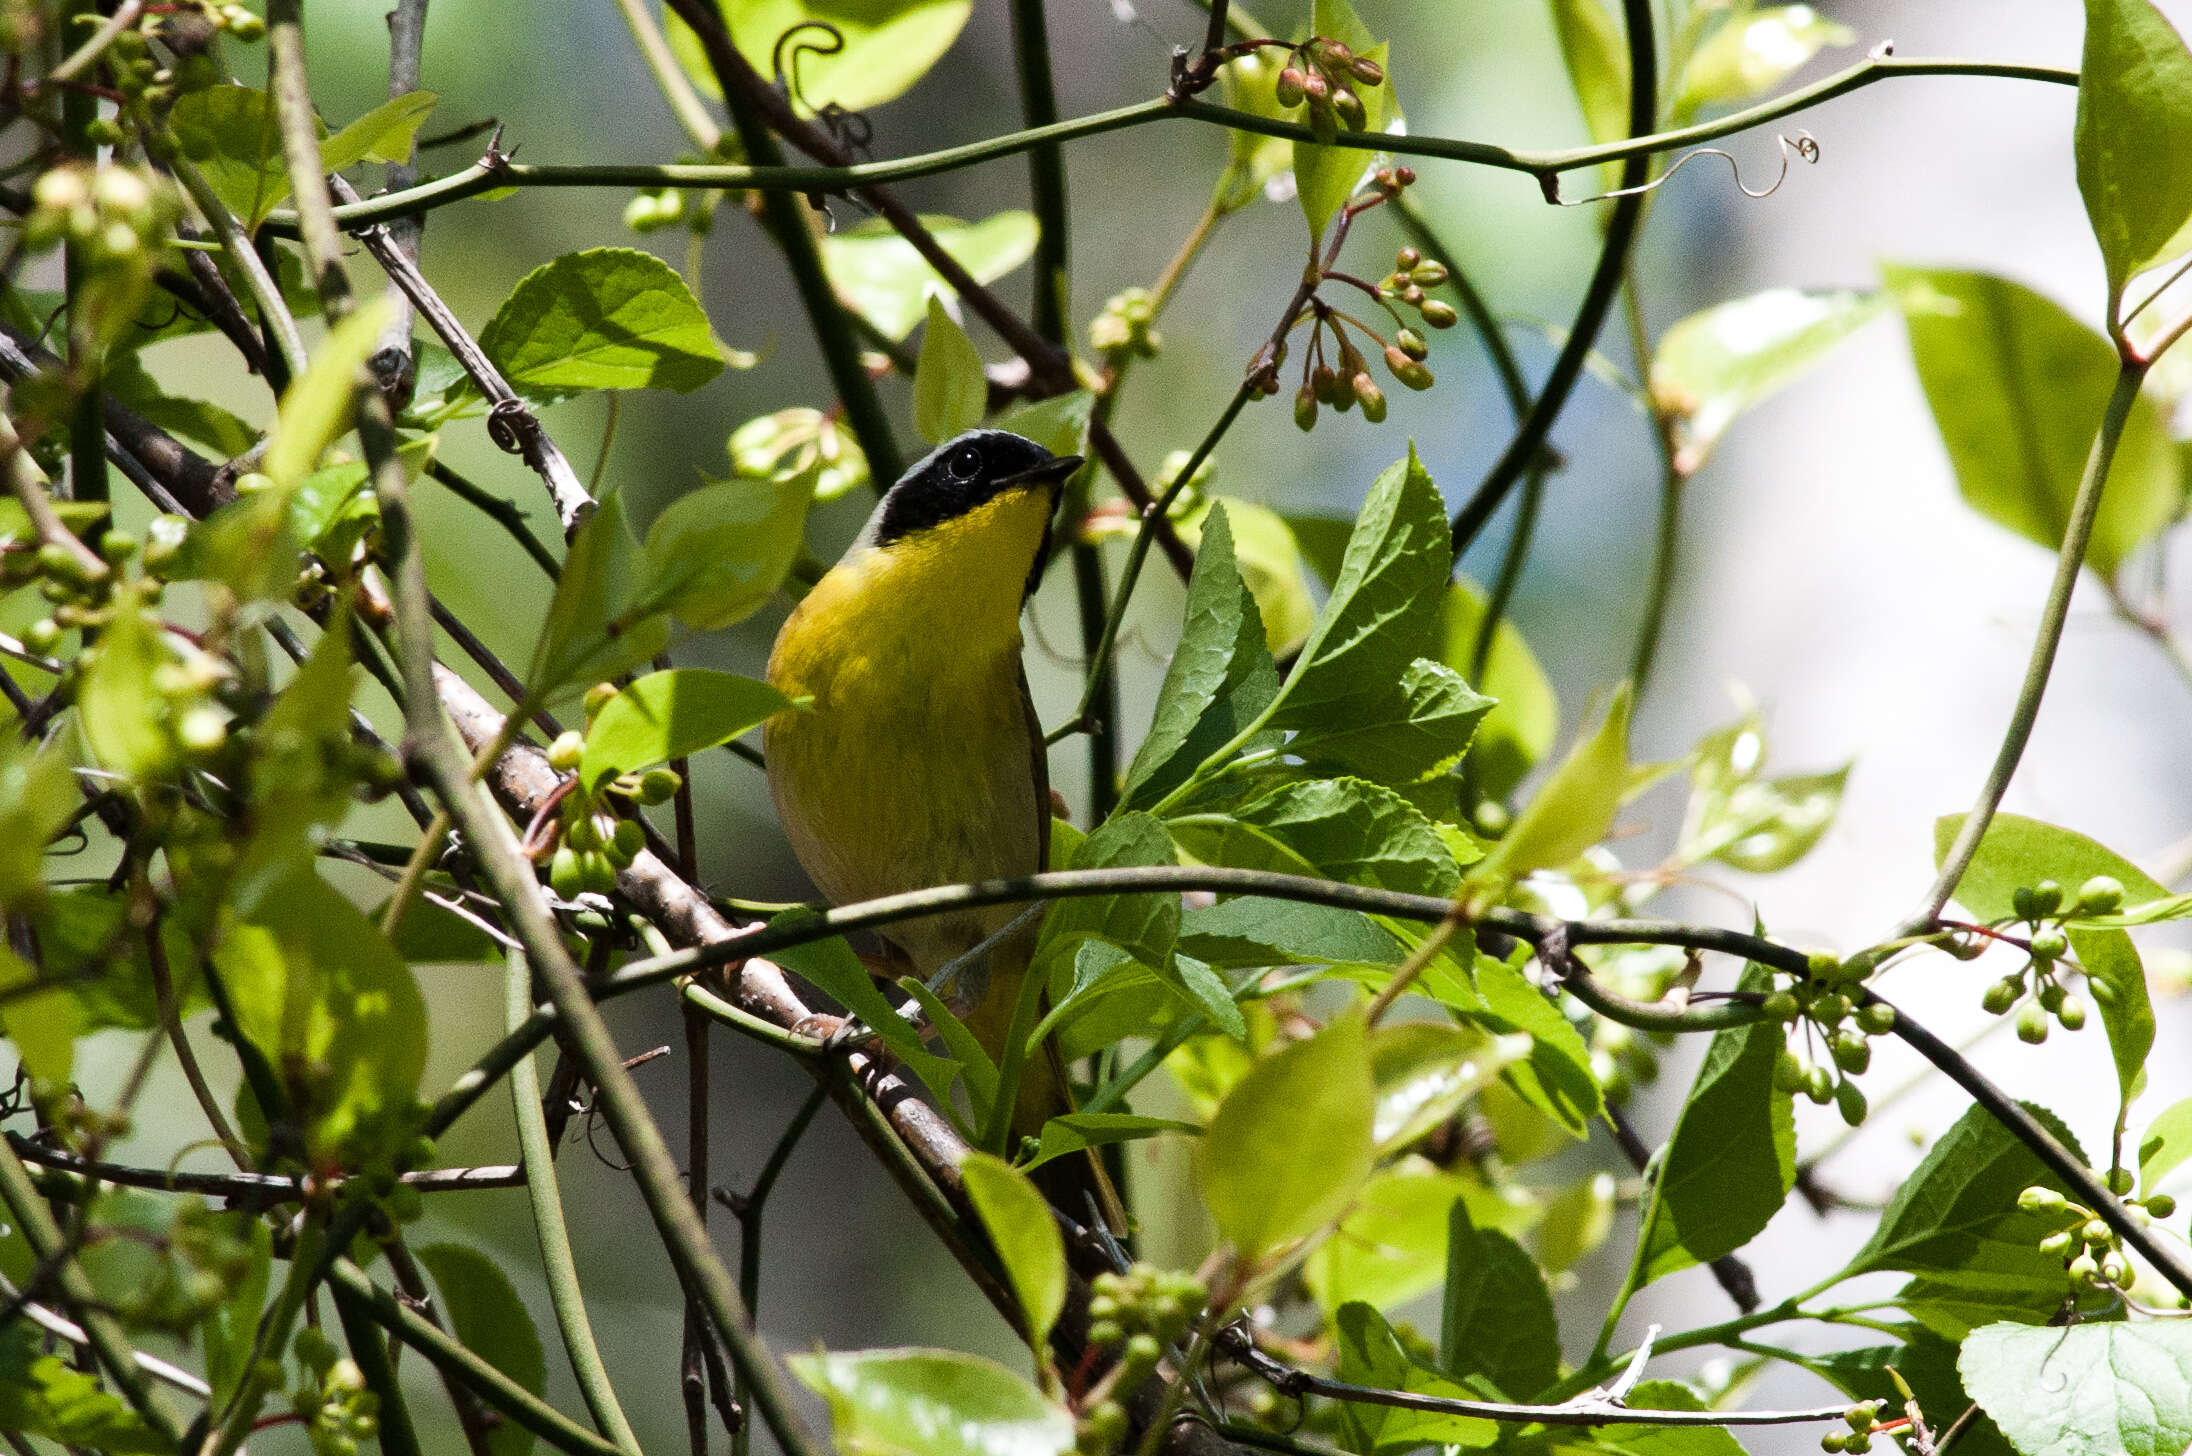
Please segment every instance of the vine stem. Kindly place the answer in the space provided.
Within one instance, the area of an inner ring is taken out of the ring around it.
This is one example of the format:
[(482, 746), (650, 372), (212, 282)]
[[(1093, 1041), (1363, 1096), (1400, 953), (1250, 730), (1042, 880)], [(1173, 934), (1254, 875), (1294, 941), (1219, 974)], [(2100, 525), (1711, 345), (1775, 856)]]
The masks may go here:
[[(597, 1429), (625, 1456), (637, 1456), (641, 1449), (617, 1398), (614, 1386), (603, 1363), (586, 1309), (582, 1287), (569, 1240), (541, 1098), (537, 1071), (530, 1053), (513, 1063), (508, 1080), (518, 1132), (522, 1164), (551, 1304), (576, 1383)], [(507, 959), (505, 985), (506, 1030), (521, 1024), (533, 1009), (530, 970), (523, 952), (512, 951)]]
[(2053, 577), (2020, 691), (1992, 766), (1920, 906), (1891, 939), (1930, 930), (1969, 867), (2017, 769), (2039, 712), (2102, 500), (2109, 470), (2131, 411), (2138, 398), (2148, 365), (2127, 356), (2122, 364), (2073, 501)]
[[(336, 209), (337, 223), (349, 228), (425, 211), (506, 186), (734, 189), (774, 193), (830, 192), (928, 177), (1008, 158), (1045, 144), (1062, 143), (1177, 118), (1289, 140), (1320, 141), (1307, 126), (1204, 103), (1157, 99), (897, 160), (836, 166), (784, 166), (772, 141), (765, 161), (754, 165), (522, 164), (497, 158), (414, 188)], [(1864, 62), (1771, 101), (1697, 125), (1596, 146), (1560, 150), (1518, 150), (1494, 144), (1426, 135), (1340, 132), (1331, 144), (1404, 156), (1423, 156), (1530, 174), (1551, 190), (1562, 172), (1662, 152), (1747, 131), (1881, 81), (1918, 76), (1979, 76), (2076, 86), (2077, 71), (2047, 66), (1965, 59), (1881, 58)], [(295, 236), (296, 215), (276, 212), (261, 229), (277, 236)]]
[[(1682, 502), (1687, 478), (1679, 463), (1669, 420), (1654, 403), (1649, 413), (1661, 474), (1654, 556), (1646, 599), (1628, 676), (1637, 694), (1642, 694), (1656, 658), (1674, 581)], [(1654, 347), (1645, 324), (1633, 266), (1628, 269), (1623, 293), (1625, 317), (1639, 380), (1649, 389)]]

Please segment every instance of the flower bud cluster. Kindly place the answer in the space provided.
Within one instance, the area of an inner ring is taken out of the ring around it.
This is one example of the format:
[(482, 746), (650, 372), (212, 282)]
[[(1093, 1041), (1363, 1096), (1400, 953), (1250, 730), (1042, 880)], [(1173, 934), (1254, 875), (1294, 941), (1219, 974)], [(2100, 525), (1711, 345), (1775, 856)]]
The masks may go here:
[[(619, 775), (590, 792), (583, 784), (575, 784), (558, 804), (554, 832), (536, 851), (550, 854), (549, 885), (559, 897), (569, 902), (584, 893), (610, 894), (614, 890), (616, 874), (629, 866), (646, 845), (645, 830), (631, 805), (657, 805), (671, 799), (683, 785), (680, 775), (666, 767)], [(560, 774), (576, 773), (584, 759), (585, 735), (575, 729), (563, 732), (547, 749), (549, 764)], [(584, 698), (589, 729), (602, 708), (618, 694), (614, 683), (597, 683)]]
[(1373, 89), (1384, 85), (1385, 75), (1381, 66), (1369, 57), (1356, 55), (1351, 48), (1334, 38), (1314, 37), (1293, 49), (1289, 63), (1281, 70), (1276, 82), (1276, 101), (1284, 109), (1308, 106), (1308, 124), (1320, 140), (1330, 144), (1342, 126), (1351, 131), (1363, 131), (1368, 123), (1367, 109), (1358, 88)]
[(139, 267), (149, 272), (181, 207), (172, 182), (141, 167), (115, 163), (93, 166), (72, 162), (43, 173), (32, 186), (32, 209), (23, 222), (24, 246), (35, 251), (64, 242), (73, 245), (92, 268)]
[(1847, 1453), (1851, 1456), (1860, 1456), (1870, 1450), (1879, 1422), (1878, 1418), (1887, 1402), (1875, 1399), (1851, 1406), (1844, 1413), (1844, 1429), (1827, 1431), (1820, 1439), (1821, 1450), (1831, 1453)]
[(1207, 1294), (1201, 1282), (1188, 1273), (1161, 1270), (1147, 1263), (1136, 1263), (1123, 1273), (1098, 1274), (1091, 1282), (1089, 1345), (1098, 1350), (1118, 1350), (1118, 1363), (1086, 1401), (1077, 1426), (1077, 1447), (1084, 1456), (1101, 1456), (1118, 1448), (1128, 1432), (1126, 1412), (1112, 1392), (1137, 1387), (1154, 1371), (1165, 1350), (1183, 1338), (1202, 1308)]
[[(2084, 882), (2074, 899), (2067, 897), (2061, 885), (2051, 879), (2012, 891), (2013, 918), (2031, 927), (2024, 944), (2028, 958), (2024, 966), (1988, 986), (1981, 1005), (1989, 1014), (2002, 1015), (2015, 1009), (2018, 1038), (2033, 1046), (2046, 1042), (2052, 1021), (2071, 1033), (2083, 1028), (2089, 1014), (2085, 1001), (2065, 987), (2062, 977), (2070, 949), (2063, 918), (2113, 914), (2123, 906), (2124, 888), (2116, 878), (2100, 874)], [(2099, 982), (2088, 982), (2093, 995), (2106, 1003), (2114, 989)]]
[(1768, 994), (1760, 1004), (1767, 1017), (1804, 1025), (1807, 1049), (1823, 1042), (1828, 1060), (1817, 1063), (1791, 1046), (1785, 1046), (1777, 1059), (1773, 1080), (1780, 1091), (1802, 1094), (1818, 1106), (1833, 1103), (1846, 1123), (1854, 1127), (1865, 1121), (1868, 1101), (1853, 1079), (1870, 1068), (1870, 1039), (1893, 1031), (1896, 1014), (1887, 1004), (1866, 1000), (1860, 985), (1876, 963), (1862, 956), (1845, 961), (1829, 954), (1814, 954), (1806, 975)]
[(1089, 327), (1092, 350), (1108, 356), (1154, 358), (1162, 349), (1162, 336), (1155, 326), (1155, 302), (1147, 289), (1131, 287), (1109, 299)]
[[(2022, 1189), (2017, 1201), (2020, 1211), (2047, 1221), (2052, 1230), (2037, 1241), (2041, 1253), (2062, 1259), (2067, 1277), (2074, 1285), (2112, 1291), (2130, 1288), (2135, 1276), (2116, 1232), (2092, 1210), (2041, 1184)], [(2167, 1194), (2154, 1194), (2143, 1200), (2125, 1197), (2125, 1205), (2140, 1220), (2163, 1219), (2175, 1213), (2175, 1200)], [(2133, 1185), (2129, 1170), (2114, 1169), (2108, 1179), (2112, 1191), (2128, 1196)]]
[(308, 1325), (298, 1331), (292, 1347), (304, 1370), (291, 1394), (292, 1409), (306, 1431), (316, 1456), (356, 1456), (362, 1443), (371, 1441), (378, 1433), (378, 1396), (367, 1388), (363, 1373), (354, 1361), (341, 1353), (332, 1340), (316, 1327)]

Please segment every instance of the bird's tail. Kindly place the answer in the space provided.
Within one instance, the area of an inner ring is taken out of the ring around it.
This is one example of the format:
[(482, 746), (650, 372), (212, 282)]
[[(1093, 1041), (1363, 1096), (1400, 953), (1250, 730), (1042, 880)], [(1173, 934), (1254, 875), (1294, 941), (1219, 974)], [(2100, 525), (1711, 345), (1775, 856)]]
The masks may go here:
[[(1118, 1238), (1127, 1236), (1128, 1224), (1121, 1197), (1094, 1149), (1054, 1159), (1033, 1170), (1031, 1178), (1053, 1205), (1079, 1222), (1090, 1217), (1091, 1203)], [(1039, 1138), (1046, 1121), (1076, 1109), (1065, 1061), (1054, 1038), (1047, 1038), (1034, 1056), (1023, 1065), (1011, 1118), (1009, 1148), (1017, 1150), (1024, 1138)], [(995, 950), (984, 996), (965, 1020), (976, 1041), (997, 1057), (1011, 1034), (1011, 1023), (1028, 968), (1034, 936), (1013, 937)]]

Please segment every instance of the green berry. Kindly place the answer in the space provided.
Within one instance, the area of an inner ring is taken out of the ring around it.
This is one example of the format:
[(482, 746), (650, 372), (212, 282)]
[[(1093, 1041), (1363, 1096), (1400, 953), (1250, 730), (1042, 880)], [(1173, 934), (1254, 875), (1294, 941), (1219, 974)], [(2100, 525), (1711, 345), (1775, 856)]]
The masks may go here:
[(1844, 1432), (1831, 1430), (1820, 1436), (1819, 1444), (1822, 1450), (1829, 1453), (1841, 1453), (1846, 1450)]
[(1119, 1302), (1109, 1295), (1099, 1294), (1092, 1297), (1087, 1308), (1088, 1318), (1093, 1322), (1102, 1322), (1115, 1321), (1120, 1313)]
[(619, 819), (611, 841), (615, 849), (624, 856), (627, 862), (643, 849), (646, 841), (644, 827), (635, 819)]
[(2068, 950), (2068, 941), (2066, 935), (2059, 927), (2050, 926), (2034, 932), (2030, 940), (2030, 952), (2036, 960), (2053, 961), (2061, 958)]
[(1162, 1355), (1162, 1346), (1155, 1336), (1147, 1333), (1137, 1333), (1128, 1338), (1122, 1358), (1124, 1364), (1134, 1367), (1154, 1367)]
[(614, 683), (600, 682), (588, 689), (583, 700), (584, 714), (589, 723), (609, 701), (616, 697), (619, 691)]
[(1364, 418), (1372, 424), (1382, 423), (1387, 416), (1387, 398), (1366, 371), (1355, 374), (1353, 384), (1355, 397), (1362, 407)]
[(2170, 1195), (2158, 1193), (2147, 1197), (2144, 1205), (2150, 1215), (2157, 1219), (2166, 1219), (2172, 1216), (2176, 1210), (2176, 1200)]
[(1441, 300), (1427, 299), (1420, 304), (1419, 310), (1425, 322), (1435, 329), (1446, 329), (1458, 322), (1458, 312), (1450, 305)]
[(1095, 1320), (1089, 1325), (1088, 1340), (1090, 1345), (1100, 1349), (1117, 1345), (1125, 1337), (1121, 1327), (1114, 1319)]
[(602, 841), (599, 829), (590, 813), (581, 813), (572, 818), (566, 825), (564, 831), (564, 842), (578, 853), (587, 853), (599, 848)]
[(551, 860), (549, 880), (551, 887), (559, 898), (568, 901), (576, 898), (583, 888), (581, 869), (578, 853), (568, 843), (558, 847)]
[(1833, 1100), (1835, 1095), (1835, 1082), (1826, 1067), (1814, 1066), (1808, 1069), (1805, 1095), (1816, 1105), (1823, 1106)]
[(1303, 432), (1313, 431), (1318, 415), (1318, 401), (1313, 386), (1305, 382), (1298, 390), (1294, 406), (1294, 421)]
[(1801, 1009), (1797, 998), (1793, 992), (1783, 989), (1768, 994), (1761, 1003), (1761, 1011), (1769, 1019), (1786, 1022), (1795, 1019)]
[(1802, 1057), (1784, 1046), (1777, 1059), (1772, 1079), (1777, 1090), (1793, 1094), (1807, 1086), (1809, 1071)]
[(2056, 1012), (2057, 1019), (2066, 1031), (2076, 1032), (2086, 1024), (2088, 1013), (2084, 1000), (2073, 994), (2065, 994)]
[(1812, 1018), (1823, 1026), (1832, 1028), (1839, 1025), (1850, 1014), (1851, 1004), (1848, 997), (1837, 991), (1814, 999), (1811, 1009)]
[(682, 779), (674, 770), (660, 768), (647, 771), (640, 778), (636, 796), (641, 804), (654, 805), (662, 803), (674, 797), (682, 786)]
[(1859, 1008), (1857, 1015), (1859, 1026), (1868, 1033), (1874, 1035), (1884, 1035), (1893, 1031), (1896, 1023), (1896, 1013), (1893, 1007), (1883, 1002), (1873, 1001)]
[(2125, 896), (2124, 887), (2118, 879), (2104, 875), (2098, 875), (2089, 879), (2080, 888), (2074, 909), (2079, 913), (2089, 915), (2101, 915), (2112, 914), (2122, 906)]
[(2040, 1045), (2048, 1039), (2050, 1022), (2045, 1010), (2037, 1002), (2027, 1001), (2017, 1014), (2016, 1030), (2019, 1039), (2031, 1045)]
[(2130, 1262), (2120, 1253), (2111, 1253), (2103, 1257), (2100, 1263), (2100, 1272), (2103, 1279), (2120, 1289), (2128, 1289), (2134, 1280)]
[(2078, 1232), (2080, 1237), (2090, 1246), (2101, 1247), (2111, 1246), (2113, 1242), (2113, 1231), (2104, 1219), (2092, 1218), (2087, 1221)]
[(2037, 916), (2043, 918), (2052, 916), (2060, 910), (2064, 900), (2064, 889), (2058, 882), (2048, 878), (2032, 887), (2032, 903)]
[(1843, 1071), (1854, 1075), (1864, 1073), (1869, 1066), (1871, 1053), (1869, 1043), (1861, 1033), (1845, 1030), (1835, 1034), (1831, 1044), (1832, 1054), (1836, 1063)]
[(1428, 343), (1421, 334), (1410, 328), (1402, 327), (1395, 336), (1395, 346), (1410, 359), (1421, 361), (1428, 357)]
[(50, 616), (34, 620), (23, 629), (23, 643), (34, 652), (49, 653), (58, 645), (63, 629)]
[(1852, 1127), (1857, 1127), (1865, 1121), (1868, 1109), (1867, 1099), (1855, 1082), (1843, 1081), (1836, 1089), (1834, 1100), (1838, 1111), (1845, 1123)]
[(2121, 1197), (2131, 1193), (2135, 1185), (2135, 1177), (2128, 1168), (2117, 1167), (2111, 1169), (2104, 1177), (2104, 1185), (2113, 1193)]
[(2030, 921), (2040, 918), (2031, 887), (2020, 886), (2013, 889), (2011, 900), (2012, 911), (2015, 917), (2020, 920)]
[(2016, 1003), (2024, 991), (2021, 979), (2007, 976), (1989, 986), (1982, 999), (1982, 1008), (1990, 1014), (1999, 1015), (2007, 1013)]
[(2049, 981), (2041, 984), (2036, 990), (2035, 997), (2044, 1009), (2052, 1014), (2059, 1010), (2065, 998), (2066, 990), (2059, 982)]
[(583, 758), (585, 743), (584, 735), (576, 730), (565, 730), (550, 744), (546, 755), (550, 765), (560, 773), (571, 773), (577, 770)]

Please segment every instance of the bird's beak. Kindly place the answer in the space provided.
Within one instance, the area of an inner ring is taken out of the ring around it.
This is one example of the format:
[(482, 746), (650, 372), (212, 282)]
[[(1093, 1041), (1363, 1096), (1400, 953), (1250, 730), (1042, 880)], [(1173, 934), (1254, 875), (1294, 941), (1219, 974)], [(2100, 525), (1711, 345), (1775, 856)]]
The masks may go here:
[(1039, 486), (1063, 484), (1084, 464), (1084, 457), (1077, 455), (1067, 455), (1053, 458), (1007, 479), (1001, 483), (1001, 489), (1027, 489)]

